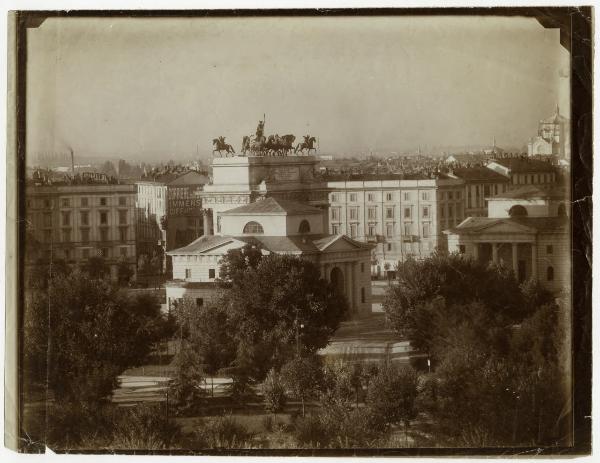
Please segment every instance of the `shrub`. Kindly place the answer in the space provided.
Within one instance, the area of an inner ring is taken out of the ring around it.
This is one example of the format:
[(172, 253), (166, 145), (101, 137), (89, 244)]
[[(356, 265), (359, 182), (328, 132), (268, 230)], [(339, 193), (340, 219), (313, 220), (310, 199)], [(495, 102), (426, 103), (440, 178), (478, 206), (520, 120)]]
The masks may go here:
[(252, 436), (242, 424), (238, 423), (232, 416), (225, 416), (205, 421), (201, 427), (195, 431), (196, 442), (200, 448), (218, 448), (225, 449), (248, 448), (252, 446), (251, 441)]

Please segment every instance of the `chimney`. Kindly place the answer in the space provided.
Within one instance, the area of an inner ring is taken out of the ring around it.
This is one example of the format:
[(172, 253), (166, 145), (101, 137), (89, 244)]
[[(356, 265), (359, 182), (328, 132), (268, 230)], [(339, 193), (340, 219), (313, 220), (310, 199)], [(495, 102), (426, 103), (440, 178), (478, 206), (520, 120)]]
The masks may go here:
[(75, 176), (74, 159), (74, 153), (72, 148), (69, 148), (71, 157), (71, 168), (73, 178)]

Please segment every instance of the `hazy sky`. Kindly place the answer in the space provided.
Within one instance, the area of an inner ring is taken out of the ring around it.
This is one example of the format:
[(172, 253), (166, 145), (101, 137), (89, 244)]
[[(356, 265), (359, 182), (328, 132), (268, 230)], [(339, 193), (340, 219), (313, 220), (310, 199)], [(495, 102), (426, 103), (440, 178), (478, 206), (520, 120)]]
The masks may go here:
[(254, 133), (258, 120), (266, 113), (266, 133), (294, 134), (299, 138), (307, 132), (319, 138), (321, 152), (411, 149), (415, 147), (491, 144), (494, 135), (499, 146), (522, 146), (536, 133), (538, 119), (552, 115), (556, 102), (566, 116), (569, 110), (569, 53), (559, 45), (559, 30), (546, 30), (533, 19), (470, 17), (372, 17), (364, 18), (122, 19), (47, 19), (40, 28), (28, 30), (28, 152), (66, 151), (68, 145), (78, 153), (136, 158), (193, 156), (198, 144), (201, 154), (211, 152), (211, 140), (222, 134), (239, 151), (242, 135)]

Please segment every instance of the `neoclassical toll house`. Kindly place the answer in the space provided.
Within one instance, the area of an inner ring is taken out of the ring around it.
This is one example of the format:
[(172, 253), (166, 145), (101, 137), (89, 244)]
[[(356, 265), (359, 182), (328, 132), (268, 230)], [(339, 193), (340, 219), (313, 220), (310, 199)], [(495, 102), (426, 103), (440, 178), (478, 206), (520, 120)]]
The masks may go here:
[(214, 281), (219, 277), (220, 260), (231, 249), (240, 248), (248, 244), (255, 245), (265, 253), (297, 255), (315, 262), (320, 269), (322, 277), (332, 282), (347, 299), (352, 312), (369, 312), (371, 307), (370, 263), (372, 245), (356, 241), (346, 236), (326, 233), (325, 212), (321, 209), (299, 202), (272, 197), (268, 197), (245, 205), (220, 212), (219, 234), (204, 236), (184, 247), (169, 252), (173, 262), (173, 280), (167, 284), (167, 298), (169, 305), (180, 298), (191, 297), (200, 306), (215, 293)]

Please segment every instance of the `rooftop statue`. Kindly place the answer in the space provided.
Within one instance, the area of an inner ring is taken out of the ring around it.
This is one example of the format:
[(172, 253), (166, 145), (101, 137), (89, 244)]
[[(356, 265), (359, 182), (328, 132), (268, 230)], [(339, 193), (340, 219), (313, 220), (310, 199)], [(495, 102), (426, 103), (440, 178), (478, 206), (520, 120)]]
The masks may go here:
[(235, 151), (231, 145), (226, 143), (225, 138), (224, 136), (220, 136), (220, 137), (213, 139), (213, 155), (218, 152), (219, 156), (222, 156), (220, 152), (225, 151), (225, 155), (227, 156), (231, 153), (232, 155), (235, 154)]

